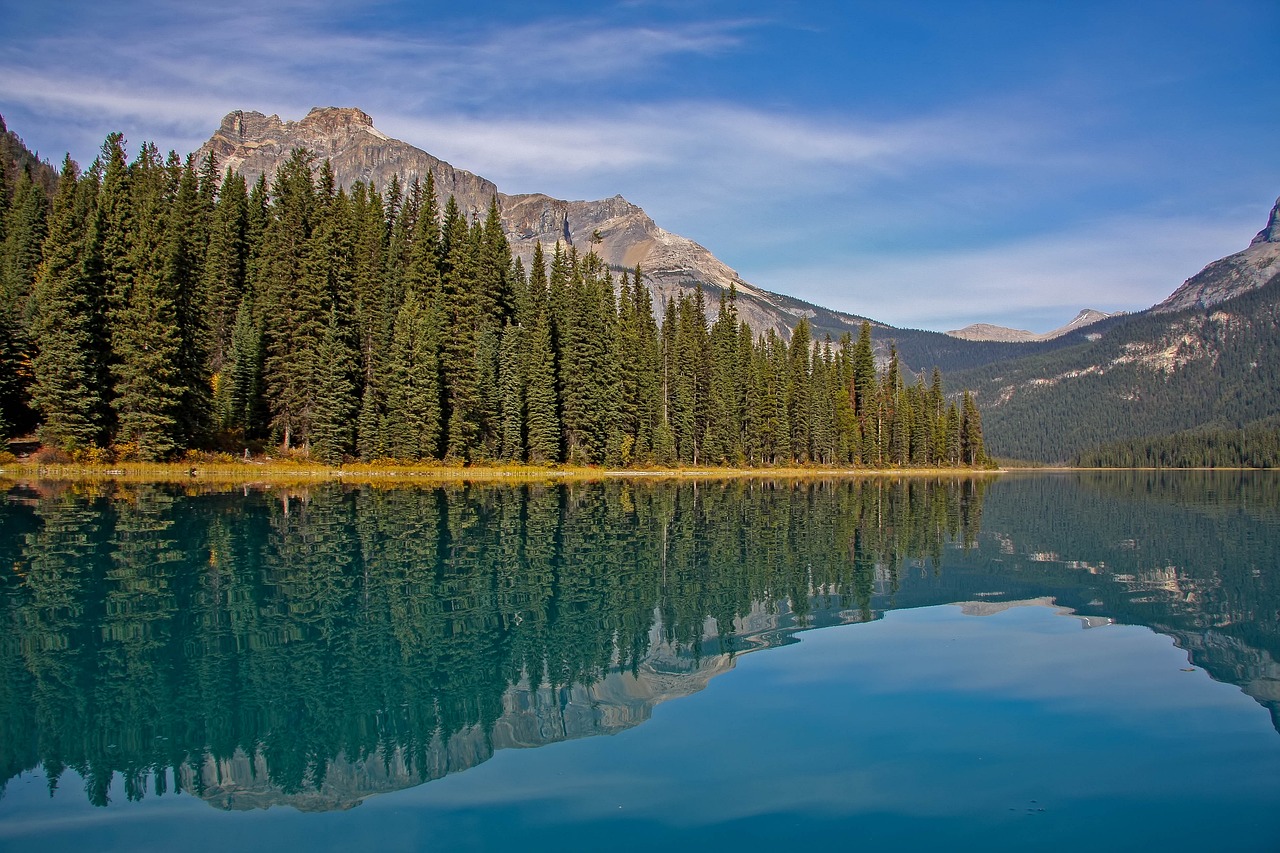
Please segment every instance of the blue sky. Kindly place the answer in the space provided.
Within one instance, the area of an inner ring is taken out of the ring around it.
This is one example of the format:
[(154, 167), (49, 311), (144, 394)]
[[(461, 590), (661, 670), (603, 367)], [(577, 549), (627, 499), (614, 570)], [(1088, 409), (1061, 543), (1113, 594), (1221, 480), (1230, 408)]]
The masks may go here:
[(296, 120), (316, 105), (360, 106), (381, 130), (494, 181), (506, 192), (542, 192), (569, 199), (622, 195), (645, 208), (661, 226), (702, 243), (754, 284), (899, 325), (943, 330), (983, 321), (1042, 331), (1067, 322), (1079, 309), (1138, 310), (1159, 301), (1204, 264), (1247, 245), (1280, 193), (1280, 106), (1274, 61), (1280, 42), (1280, 4), (1273, 2), (1043, 2), (789, 3), (641, 0), (584, 3), (218, 2), (0, 2), (0, 113), (31, 147), (55, 162), (66, 152), (86, 164), (110, 130), (186, 153), (210, 135), (225, 112), (245, 108)]

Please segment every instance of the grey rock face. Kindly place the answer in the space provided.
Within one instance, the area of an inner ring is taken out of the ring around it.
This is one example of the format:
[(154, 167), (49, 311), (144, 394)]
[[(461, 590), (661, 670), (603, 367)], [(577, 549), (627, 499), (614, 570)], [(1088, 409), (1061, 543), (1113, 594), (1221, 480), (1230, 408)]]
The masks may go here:
[(491, 182), (453, 166), (418, 149), (391, 138), (374, 129), (372, 117), (357, 108), (316, 107), (301, 121), (282, 121), (277, 115), (265, 116), (258, 112), (236, 111), (225, 116), (217, 132), (196, 152), (197, 160), (214, 153), (220, 170), (232, 169), (243, 174), (251, 186), (263, 174), (270, 184), (277, 170), (296, 148), (305, 148), (315, 155), (318, 163), (328, 158), (340, 185), (349, 187), (359, 180), (384, 189), (396, 175), (405, 186), (432, 173), (441, 200), (453, 195), (465, 214), (483, 215), (498, 188)]
[(1273, 207), (1269, 217), (1267, 226), (1262, 229), (1254, 238), (1251, 242), (1251, 246), (1261, 243), (1280, 243), (1280, 199), (1279, 198)]

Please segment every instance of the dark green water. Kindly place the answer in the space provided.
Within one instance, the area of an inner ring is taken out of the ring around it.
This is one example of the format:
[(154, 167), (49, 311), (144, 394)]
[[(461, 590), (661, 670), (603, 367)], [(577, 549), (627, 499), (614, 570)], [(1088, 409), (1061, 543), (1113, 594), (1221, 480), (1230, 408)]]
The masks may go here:
[(817, 845), (871, 849), (1043, 849), (1280, 850), (1280, 475), (1136, 474), (1009, 475), (997, 480), (626, 482), (527, 487), (241, 489), (229, 492), (37, 483), (7, 484), (0, 534), (0, 849), (135, 849), (160, 842), (188, 849), (654, 849), (765, 849)]

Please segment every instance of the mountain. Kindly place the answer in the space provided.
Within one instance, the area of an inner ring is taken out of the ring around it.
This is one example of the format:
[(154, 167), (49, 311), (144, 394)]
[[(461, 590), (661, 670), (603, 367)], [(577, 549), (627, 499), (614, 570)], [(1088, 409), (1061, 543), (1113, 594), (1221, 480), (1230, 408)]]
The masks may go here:
[(1280, 198), (1271, 210), (1267, 224), (1253, 239), (1247, 248), (1210, 264), (1188, 280), (1165, 300), (1150, 310), (1155, 313), (1170, 313), (1193, 307), (1208, 308), (1264, 286), (1280, 274)]
[(983, 413), (987, 449), (997, 456), (1062, 463), (1100, 446), (1122, 442), (1128, 445), (1188, 431), (1230, 434), (1280, 416), (1280, 228), (1275, 207), (1266, 226), (1247, 249), (1212, 263), (1185, 283), (1165, 301), (1144, 312), (1107, 320), (1088, 328), (1107, 330), (1103, 336), (1052, 351), (981, 366), (949, 377), (960, 386), (974, 388)]
[(966, 340), (977, 341), (1012, 342), (1027, 342), (1052, 340), (1103, 320), (1120, 315), (1117, 313), (1108, 313), (1090, 309), (1083, 309), (1072, 321), (1065, 325), (1044, 334), (983, 323), (972, 324), (961, 329), (945, 332), (950, 336)]
[(505, 194), (492, 182), (379, 132), (368, 114), (356, 108), (316, 107), (299, 121), (283, 121), (277, 116), (242, 110), (225, 115), (218, 129), (196, 154), (198, 160), (213, 152), (221, 169), (237, 169), (251, 184), (262, 174), (269, 181), (294, 148), (308, 148), (319, 160), (328, 159), (340, 186), (362, 181), (384, 190), (396, 176), (404, 187), (431, 174), (441, 202), (452, 195), (465, 215), (484, 217), (493, 198), (500, 206), (504, 230), (514, 253), (528, 266), (538, 242), (549, 255), (557, 242), (585, 253), (592, 248), (615, 270), (632, 269), (639, 263), (646, 272), (659, 316), (667, 299), (701, 283), (707, 292), (708, 311), (715, 311), (720, 292), (737, 289), (739, 314), (761, 333), (771, 328), (787, 336), (800, 317), (821, 318), (821, 329), (836, 336), (846, 331), (855, 333), (865, 318), (824, 309), (752, 286), (702, 245), (659, 227), (644, 211), (621, 196), (592, 201), (565, 201), (542, 194)]
[(715, 313), (721, 293), (736, 289), (738, 314), (760, 335), (771, 329), (787, 338), (801, 317), (807, 318), (816, 340), (829, 333), (834, 340), (847, 332), (855, 336), (864, 320), (871, 322), (878, 357), (882, 364), (888, 361), (890, 343), (896, 345), (903, 366), (912, 373), (967, 368), (1077, 342), (1069, 333), (1048, 341), (1032, 341), (1009, 344), (963, 340), (931, 331), (900, 329), (859, 315), (828, 309), (753, 285), (699, 243), (661, 228), (643, 209), (620, 196), (594, 201), (566, 201), (543, 194), (505, 194), (492, 182), (379, 132), (368, 114), (356, 108), (316, 107), (299, 121), (283, 121), (277, 116), (248, 111), (229, 112), (208, 141), (196, 152), (197, 160), (213, 153), (220, 168), (239, 170), (251, 184), (262, 174), (269, 181), (294, 148), (302, 147), (329, 161), (339, 184), (347, 187), (359, 180), (385, 189), (396, 176), (403, 186), (432, 174), (441, 201), (452, 195), (464, 214), (485, 216), (491, 199), (497, 199), (505, 233), (514, 253), (528, 266), (537, 243), (549, 254), (557, 242), (584, 252), (593, 248), (616, 272), (643, 265), (659, 318), (666, 300), (703, 285), (709, 316)]

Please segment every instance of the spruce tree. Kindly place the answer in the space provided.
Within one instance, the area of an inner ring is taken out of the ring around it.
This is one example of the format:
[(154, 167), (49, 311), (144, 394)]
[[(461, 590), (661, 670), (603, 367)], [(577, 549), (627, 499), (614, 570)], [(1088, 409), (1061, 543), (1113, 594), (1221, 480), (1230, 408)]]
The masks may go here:
[(30, 368), (32, 341), (30, 334), (31, 295), (41, 257), (41, 247), (46, 235), (48, 202), (42, 189), (23, 171), (18, 175), (11, 202), (3, 215), (3, 237), (0, 241), (0, 415), (8, 424), (6, 432), (12, 432), (20, 424), (27, 426), (33, 419), (28, 400), (31, 381)]
[(311, 169), (312, 155), (304, 149), (296, 149), (276, 174), (270, 218), (264, 238), (261, 296), (266, 354), (264, 372), (274, 429), (285, 449), (305, 443), (320, 365), (317, 352), (329, 314), (324, 291), (327, 280), (318, 249), (314, 249), (309, 270), (308, 253), (316, 215), (316, 202)]
[(810, 371), (811, 341), (807, 319), (802, 317), (793, 331), (788, 348), (786, 390), (786, 409), (791, 432), (791, 454), (793, 461), (807, 462), (811, 459), (813, 434)]
[(391, 348), (387, 358), (385, 443), (387, 454), (394, 458), (410, 460), (439, 457), (443, 422), (437, 336), (437, 320), (434, 312), (412, 288), (407, 294), (395, 323)]
[(19, 174), (14, 186), (12, 200), (4, 215), (3, 238), (0, 242), (0, 305), (7, 307), (14, 320), (24, 326), (28, 320), (27, 304), (33, 287), (41, 257), (41, 247), (46, 236), (49, 202), (42, 188), (31, 180), (26, 171)]
[[(153, 146), (144, 144), (135, 163), (130, 168), (128, 199), (108, 226), (107, 245), (127, 245), (127, 256), (113, 259), (112, 333), (114, 393), (112, 404), (118, 424), (117, 441), (143, 460), (164, 460), (185, 446), (181, 418), (185, 385), (182, 373), (182, 337), (178, 312), (179, 295), (175, 280), (167, 267), (165, 228), (173, 206), (169, 173), (160, 162)], [(114, 234), (116, 228), (125, 229), (125, 234)]]
[(529, 461), (538, 464), (548, 464), (560, 461), (561, 429), (560, 425), (556, 373), (556, 361), (553, 346), (544, 257), (540, 244), (535, 244), (527, 290), (526, 309), (528, 320), (528, 332), (523, 337), (525, 345), (524, 360), (525, 399), (527, 426), (527, 455)]
[(960, 423), (960, 447), (961, 465), (978, 466), (986, 463), (986, 458), (979, 411), (970, 392), (966, 390), (962, 396)]
[(356, 379), (358, 369), (355, 353), (349, 342), (347, 331), (339, 318), (338, 311), (333, 309), (319, 351), (321, 370), (311, 428), (311, 454), (328, 465), (339, 465), (346, 456), (352, 453), (355, 447)]
[(446, 458), (460, 462), (469, 460), (485, 425), (482, 421), (483, 404), (480, 395), (477, 354), (482, 317), (476, 288), (477, 248), (464, 217), (452, 195), (447, 203), (442, 232), (442, 295), (439, 307), (441, 313), (440, 362), (445, 395), (444, 408), (446, 419)]
[(246, 290), (249, 258), (249, 204), (247, 188), (242, 174), (229, 171), (222, 185), (213, 213), (201, 285), (206, 337), (203, 345), (210, 375), (222, 377), (231, 350), (231, 339), (242, 297)]
[(207, 441), (212, 422), (212, 394), (208, 352), (208, 324), (202, 281), (205, 265), (211, 210), (207, 206), (192, 162), (189, 158), (181, 170), (176, 194), (172, 200), (166, 223), (160, 273), (166, 290), (172, 296), (179, 340), (179, 349), (176, 366), (182, 388), (179, 413), (179, 438), (185, 447)]
[(509, 322), (503, 329), (500, 347), (499, 364), (499, 375), (501, 434), (500, 458), (509, 461), (521, 461), (524, 451), (524, 378), (520, 354), (527, 349), (522, 341), (522, 328)]
[(34, 310), (31, 335), (36, 348), (32, 366), (33, 376), (32, 400), (44, 419), (38, 433), (43, 444), (72, 451), (102, 444), (106, 441), (105, 362), (94, 331), (106, 325), (99, 285), (87, 271), (84, 263), (91, 217), (95, 209), (96, 183), (91, 178), (81, 179), (78, 168), (68, 155), (64, 160), (33, 294)]
[(262, 330), (254, 316), (252, 292), (246, 292), (241, 298), (231, 336), (230, 349), (225, 368), (225, 379), (219, 385), (219, 410), (223, 428), (242, 441), (254, 440), (265, 437), (268, 417), (264, 395), (265, 385), (263, 377), (265, 354)]

